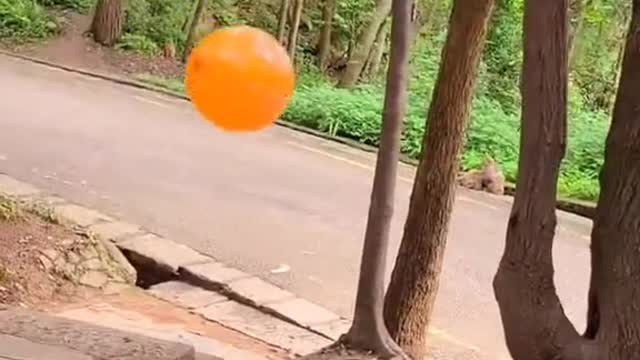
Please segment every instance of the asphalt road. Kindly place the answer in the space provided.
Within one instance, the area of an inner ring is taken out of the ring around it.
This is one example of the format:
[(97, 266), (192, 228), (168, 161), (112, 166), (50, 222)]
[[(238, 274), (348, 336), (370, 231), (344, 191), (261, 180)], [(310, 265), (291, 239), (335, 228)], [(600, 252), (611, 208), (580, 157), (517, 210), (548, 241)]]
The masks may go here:
[[(0, 56), (0, 170), (77, 202), (120, 217), (195, 248), (229, 264), (257, 275), (346, 316), (351, 315), (372, 177), (374, 155), (280, 127), (256, 134), (234, 135), (223, 133), (201, 120), (187, 102)], [(456, 201), (432, 331), (479, 349), (490, 359), (500, 359), (505, 353), (498, 310), (490, 284), (502, 252), (510, 199), (461, 189)], [(554, 254), (560, 295), (568, 312), (579, 328), (584, 326), (589, 259), (588, 238), (591, 222), (559, 211), (559, 226)], [(398, 189), (389, 263), (393, 263), (408, 205), (413, 168), (402, 166)]]

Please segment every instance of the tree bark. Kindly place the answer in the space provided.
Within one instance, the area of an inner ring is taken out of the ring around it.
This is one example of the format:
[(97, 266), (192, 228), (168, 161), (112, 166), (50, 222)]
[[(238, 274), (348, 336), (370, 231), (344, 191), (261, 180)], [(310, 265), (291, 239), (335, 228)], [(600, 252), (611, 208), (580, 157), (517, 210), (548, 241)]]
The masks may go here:
[(494, 0), (454, 0), (447, 39), (442, 55), (439, 74), (427, 120), (427, 129), (423, 142), (423, 153), (416, 175), (403, 237), (385, 301), (385, 319), (392, 336), (412, 358), (423, 359), (426, 350), (425, 336), (438, 288), (443, 256), (456, 186), (455, 180), (459, 165), (459, 154), (462, 148), (479, 65), (486, 37), (488, 21), (493, 10)]
[(277, 38), (280, 43), (284, 44), (286, 36), (286, 26), (290, 0), (281, 0), (281, 4), (279, 12), (278, 23), (278, 27)]
[(364, 66), (376, 37), (378, 31), (388, 15), (391, 8), (391, 0), (377, 0), (373, 13), (369, 17), (369, 21), (365, 27), (359, 35), (346, 67), (337, 86), (344, 88), (351, 88), (355, 86), (363, 72)]
[(589, 298), (588, 324), (585, 337), (594, 340), (604, 347), (599, 351), (603, 359), (612, 360), (640, 359), (640, 308), (637, 303), (640, 298), (640, 287), (637, 282), (640, 277), (640, 187), (640, 112), (640, 47), (640, 1), (634, 0), (631, 26), (627, 38), (622, 65), (622, 70), (610, 130), (606, 142), (605, 159), (600, 178), (601, 190), (592, 230), (591, 261), (592, 271)]
[(375, 42), (370, 52), (369, 57), (366, 63), (366, 74), (371, 78), (375, 77), (379, 73), (382, 60), (387, 43), (387, 35), (388, 29), (386, 20), (381, 26), (377, 33)]
[(124, 13), (122, 0), (99, 0), (97, 3), (91, 26), (91, 32), (95, 41), (106, 46), (112, 46), (117, 42), (121, 35), (124, 22)]
[(344, 338), (344, 342), (356, 349), (372, 351), (384, 358), (395, 356), (405, 357), (402, 351), (389, 335), (383, 319), (384, 280), (391, 222), (394, 210), (394, 202), (398, 164), (400, 151), (402, 126), (407, 104), (408, 71), (410, 52), (409, 30), (412, 24), (411, 11), (413, 5), (412, 0), (393, 0), (392, 39), (383, 114), (383, 127), (371, 194), (371, 200), (364, 242), (353, 323), (350, 329)]
[(323, 23), (317, 47), (318, 64), (321, 71), (324, 71), (327, 67), (331, 51), (332, 40), (333, 20), (336, 9), (336, 0), (324, 0), (323, 9)]
[(206, 4), (206, 0), (197, 0), (196, 7), (189, 28), (188, 34), (185, 43), (183, 55), (182, 59), (185, 63), (192, 49), (194, 44), (195, 32), (197, 27), (199, 23), (204, 9)]
[(582, 355), (591, 344), (584, 342), (566, 316), (555, 289), (552, 255), (553, 240), (556, 224), (555, 209), (559, 168), (566, 149), (568, 57), (567, 46), (567, 0), (525, 0), (524, 21), (524, 53), (521, 88), (522, 96), (522, 119), (519, 170), (514, 201), (508, 224), (505, 250), (493, 282), (494, 290), (501, 314), (507, 346), (514, 360), (546, 360), (593, 359)]
[(289, 33), (288, 46), (288, 51), (291, 61), (294, 62), (296, 53), (298, 32), (303, 10), (304, 0), (295, 0), (294, 18), (293, 19), (291, 28)]

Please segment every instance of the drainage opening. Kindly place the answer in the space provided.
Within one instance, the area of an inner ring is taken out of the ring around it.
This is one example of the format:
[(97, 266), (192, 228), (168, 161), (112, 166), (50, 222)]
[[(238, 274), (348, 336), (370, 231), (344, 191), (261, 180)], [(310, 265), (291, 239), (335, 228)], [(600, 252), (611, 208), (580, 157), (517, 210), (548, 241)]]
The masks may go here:
[(178, 279), (178, 275), (170, 268), (161, 264), (159, 264), (153, 260), (122, 248), (122, 253), (137, 272), (137, 277), (136, 286), (144, 289), (148, 289), (152, 286), (160, 283), (172, 281)]

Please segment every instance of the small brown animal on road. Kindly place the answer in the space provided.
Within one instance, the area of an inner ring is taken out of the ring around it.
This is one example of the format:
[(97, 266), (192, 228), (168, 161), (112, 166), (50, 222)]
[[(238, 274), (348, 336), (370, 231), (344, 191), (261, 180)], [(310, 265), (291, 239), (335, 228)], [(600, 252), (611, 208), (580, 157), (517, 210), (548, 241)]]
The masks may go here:
[(459, 185), (469, 189), (485, 191), (493, 194), (502, 195), (504, 194), (505, 177), (494, 160), (490, 159), (487, 159), (484, 164), (482, 170), (473, 170), (463, 174), (457, 179)]

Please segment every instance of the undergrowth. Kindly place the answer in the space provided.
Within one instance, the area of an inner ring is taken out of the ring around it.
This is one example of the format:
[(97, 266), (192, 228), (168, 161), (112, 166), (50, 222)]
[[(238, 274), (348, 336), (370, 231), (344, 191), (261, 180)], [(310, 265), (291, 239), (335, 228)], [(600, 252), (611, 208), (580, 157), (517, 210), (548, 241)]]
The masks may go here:
[(10, 39), (19, 42), (43, 39), (53, 34), (58, 30), (58, 26), (51, 15), (47, 11), (40, 3), (34, 0), (0, 0), (0, 39)]
[(14, 221), (18, 220), (22, 218), (21, 210), (16, 201), (10, 198), (0, 195), (0, 221)]

